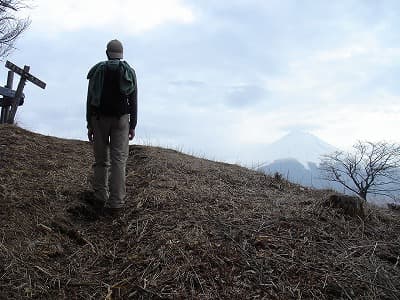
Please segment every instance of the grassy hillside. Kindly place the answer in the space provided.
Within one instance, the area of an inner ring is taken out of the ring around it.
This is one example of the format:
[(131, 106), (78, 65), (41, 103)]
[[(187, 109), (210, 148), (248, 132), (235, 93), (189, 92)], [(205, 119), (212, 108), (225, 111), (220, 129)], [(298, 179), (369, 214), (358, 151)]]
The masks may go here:
[(166, 149), (131, 145), (127, 171), (128, 198), (125, 212), (117, 219), (98, 215), (82, 199), (88, 189), (92, 160), (90, 143), (41, 136), (10, 125), (1, 125), (0, 130), (0, 299), (34, 298), (41, 299), (312, 299), (400, 299), (400, 216), (388, 211), (369, 208), (364, 220), (343, 215), (340, 210), (322, 208), (321, 202), (327, 195), (236, 166), (204, 160)]

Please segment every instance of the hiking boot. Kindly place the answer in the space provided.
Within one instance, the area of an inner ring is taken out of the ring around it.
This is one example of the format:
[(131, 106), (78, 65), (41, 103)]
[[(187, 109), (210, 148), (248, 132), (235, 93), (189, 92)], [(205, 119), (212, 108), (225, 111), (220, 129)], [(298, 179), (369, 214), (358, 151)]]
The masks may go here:
[(96, 211), (100, 211), (104, 206), (105, 202), (99, 199), (95, 196), (94, 192), (90, 191), (85, 191), (87, 192), (82, 193), (82, 199), (88, 204), (93, 207)]
[(103, 210), (103, 214), (104, 216), (117, 217), (121, 215), (122, 211), (122, 207), (104, 207)]

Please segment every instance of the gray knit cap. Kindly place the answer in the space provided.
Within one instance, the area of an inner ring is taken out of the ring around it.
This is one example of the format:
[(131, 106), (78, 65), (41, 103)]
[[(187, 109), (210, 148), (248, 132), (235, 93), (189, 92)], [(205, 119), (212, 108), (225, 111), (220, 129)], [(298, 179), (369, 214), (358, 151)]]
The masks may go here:
[(108, 42), (106, 51), (110, 59), (122, 59), (123, 57), (123, 48), (122, 44), (119, 40), (115, 39)]

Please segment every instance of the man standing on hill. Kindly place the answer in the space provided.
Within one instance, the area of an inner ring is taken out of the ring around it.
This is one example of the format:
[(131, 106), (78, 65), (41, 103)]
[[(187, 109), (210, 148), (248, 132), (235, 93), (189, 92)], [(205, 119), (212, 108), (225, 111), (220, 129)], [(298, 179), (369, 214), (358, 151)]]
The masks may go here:
[(123, 47), (121, 42), (117, 40), (111, 40), (107, 45), (106, 53), (108, 60), (100, 62), (91, 68), (87, 76), (89, 80), (88, 88), (86, 116), (87, 120), (88, 138), (93, 144), (95, 158), (93, 187), (96, 207), (104, 207), (104, 213), (113, 215), (117, 214), (124, 205), (126, 194), (125, 176), (126, 170), (126, 164), (129, 152), (129, 140), (134, 139), (137, 120), (137, 84), (135, 72), (123, 58)]

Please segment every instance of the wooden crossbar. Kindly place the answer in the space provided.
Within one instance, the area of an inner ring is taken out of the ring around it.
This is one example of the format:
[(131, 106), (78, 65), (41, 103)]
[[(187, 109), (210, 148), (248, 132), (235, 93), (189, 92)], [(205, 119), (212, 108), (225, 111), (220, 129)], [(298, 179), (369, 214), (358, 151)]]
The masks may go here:
[[(0, 123), (8, 123), (13, 124), (17, 109), (19, 105), (22, 105), (22, 101), (24, 97), (23, 91), (26, 81), (29, 81), (43, 89), (46, 87), (46, 83), (29, 73), (30, 67), (25, 65), (23, 69), (14, 64), (9, 61), (6, 61), (5, 67), (11, 70), (11, 72), (9, 71), (8, 83), (6, 87), (0, 89), (0, 95), (4, 95), (2, 101), (0, 99), (1, 114), (0, 119)], [(15, 73), (20, 75), (20, 80), (17, 87), (16, 91), (12, 91), (12, 78), (10, 82), (10, 72), (11, 74)]]

